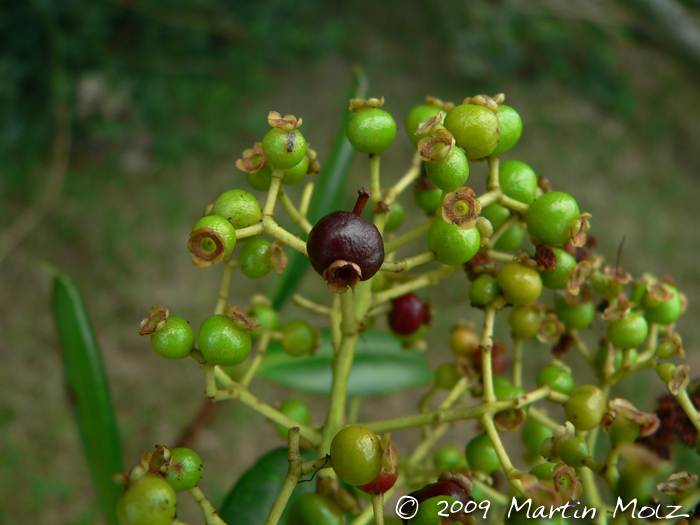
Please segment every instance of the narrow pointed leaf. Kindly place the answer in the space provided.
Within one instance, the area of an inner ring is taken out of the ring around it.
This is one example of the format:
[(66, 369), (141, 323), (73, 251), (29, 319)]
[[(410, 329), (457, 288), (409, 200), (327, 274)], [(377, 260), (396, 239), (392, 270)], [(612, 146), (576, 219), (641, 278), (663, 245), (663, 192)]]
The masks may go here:
[(112, 473), (122, 470), (121, 452), (118, 432), (107, 380), (96, 339), (84, 305), (76, 286), (67, 276), (55, 270), (53, 310), (61, 344), (67, 391), (75, 412), (86, 457), (107, 523), (117, 524), (115, 505), (121, 489), (112, 482)]
[[(422, 353), (403, 350), (398, 340), (390, 335), (382, 332), (366, 331), (358, 341), (349, 381), (348, 396), (358, 396), (385, 395), (409, 388), (422, 386), (431, 380), (432, 374)], [(266, 359), (258, 370), (259, 376), (302, 392), (314, 394), (329, 394), (332, 380), (331, 366), (333, 358), (330, 332), (326, 329), (322, 334), (322, 346), (314, 356), (295, 358), (289, 356), (282, 351), (278, 342), (271, 343)]]
[[(341, 122), (334, 140), (334, 144), (330, 158), (322, 166), (322, 171), (318, 176), (318, 181), (314, 189), (314, 193), (309, 207), (308, 218), (311, 224), (315, 224), (319, 219), (331, 212), (341, 207), (345, 183), (355, 152), (346, 135), (347, 124), (352, 115), (346, 105)], [(273, 299), (273, 306), (277, 309), (281, 309), (300, 284), (303, 276), (309, 267), (308, 259), (299, 253), (295, 251), (289, 255), (289, 263), (285, 269), (283, 275), (276, 281), (275, 290), (271, 295)], [(368, 86), (368, 81), (361, 67), (357, 67), (355, 71), (354, 83), (349, 98), (366, 97)]]

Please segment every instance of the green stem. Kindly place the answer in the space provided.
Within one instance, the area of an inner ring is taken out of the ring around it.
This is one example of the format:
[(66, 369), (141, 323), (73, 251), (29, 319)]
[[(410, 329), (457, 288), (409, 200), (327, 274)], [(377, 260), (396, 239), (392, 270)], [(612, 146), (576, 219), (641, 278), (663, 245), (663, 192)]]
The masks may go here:
[(304, 232), (308, 234), (312, 228), (311, 224), (308, 221), (297, 209), (284, 191), (280, 189), (278, 199), (287, 213), (295, 224), (301, 228)]
[(601, 497), (596, 484), (593, 471), (587, 468), (577, 469), (577, 472), (580, 477), (583, 484), (583, 494), (589, 507), (597, 509), (596, 516), (596, 523), (603, 525), (606, 523), (605, 518), (606, 515)]
[(556, 428), (559, 424), (548, 416), (542, 411), (534, 406), (530, 406), (530, 408), (528, 412), (528, 416), (534, 420), (546, 426), (551, 429)]
[(695, 428), (700, 432), (700, 415), (689, 397), (686, 389), (685, 388), (680, 391), (676, 397), (676, 399), (679, 404), (683, 409), (686, 414)]
[(484, 208), (495, 202), (498, 202), (502, 197), (502, 192), (498, 189), (494, 190), (491, 190), (477, 198), (483, 209)]
[(218, 300), (216, 305), (214, 314), (217, 315), (223, 314), (228, 300), (229, 294), (231, 277), (233, 269), (238, 266), (238, 259), (227, 259), (223, 265), (223, 273), (218, 296)]
[(434, 218), (427, 221), (403, 234), (384, 244), (385, 254), (387, 255), (393, 252), (407, 244), (427, 234), (427, 233), (435, 220)]
[(509, 197), (502, 195), (499, 200), (499, 203), (503, 206), (508, 208), (524, 216), (526, 215), (529, 208), (529, 205), (518, 201)]
[(237, 241), (264, 233), (264, 227), (261, 221), (260, 223), (240, 229), (236, 230), (236, 237)]
[(488, 249), (486, 254), (489, 258), (499, 262), (503, 262), (505, 263), (514, 261), (514, 255), (510, 253), (501, 252), (494, 250)]
[(489, 238), (489, 245), (493, 246), (509, 227), (518, 221), (518, 216), (514, 214), (511, 214), (493, 233)]
[(483, 398), (486, 403), (491, 403), (496, 401), (494, 390), (492, 364), (493, 328), (496, 310), (492, 305), (486, 305), (484, 315), (484, 328), (480, 344), (480, 348), (482, 361)]
[(643, 362), (648, 360), (652, 358), (655, 354), (658, 343), (659, 325), (656, 323), (650, 323), (649, 329), (649, 333), (646, 346), (643, 352), (638, 355), (637, 362)]
[(417, 150), (413, 156), (411, 166), (407, 172), (387, 191), (387, 195), (384, 201), (389, 205), (393, 203), (396, 197), (401, 193), (420, 176), (420, 165), (421, 161), (419, 152)]
[(226, 523), (221, 519), (213, 506), (203, 493), (200, 488), (196, 486), (188, 490), (200, 507), (204, 515), (206, 525), (226, 525)]
[(314, 188), (314, 182), (308, 182), (305, 186), (302, 195), (299, 207), (299, 212), (302, 217), (306, 218), (307, 216), (310, 203)]
[(271, 184), (267, 196), (265, 204), (262, 211), (263, 218), (268, 217), (272, 217), (277, 199), (284, 175), (283, 171), (275, 168), (272, 173)]
[(500, 159), (498, 155), (492, 155), (487, 158), (489, 168), (489, 172), (487, 182), (487, 190), (500, 190), (499, 173), (499, 163)]
[(307, 310), (313, 313), (327, 317), (331, 316), (331, 309), (327, 307), (314, 302), (298, 294), (294, 294), (292, 297), (293, 302), (298, 306)]
[(245, 388), (247, 388), (252, 380), (258, 368), (264, 359), (271, 337), (271, 331), (268, 329), (264, 329), (261, 334), (260, 338), (256, 347), (255, 355), (252, 361), (240, 383)]
[(384, 262), (380, 269), (384, 271), (400, 272), (407, 271), (413, 268), (436, 260), (437, 257), (434, 251), (427, 251), (420, 254), (402, 259), (392, 262)]
[(278, 495), (271, 509), (267, 519), (264, 525), (277, 525), (295, 488), (302, 474), (301, 469), (301, 458), (299, 450), (299, 429), (295, 428), (290, 428), (288, 435), (288, 442), (289, 450), (288, 454), (289, 466), (288, 472)]
[(287, 245), (306, 256), (308, 256), (307, 252), (306, 243), (277, 224), (271, 216), (264, 216), (263, 219), (264, 232)]
[(370, 180), (370, 185), (371, 199), (375, 208), (381, 201), (381, 193), (380, 170), (380, 166), (381, 154), (369, 154)]
[(332, 300), (332, 307), (329, 316), (331, 332), (331, 339), (335, 356), (339, 352), (342, 338), (341, 324), (342, 318), (340, 300), (340, 295), (334, 293)]
[(418, 274), (416, 278), (412, 280), (393, 287), (387, 290), (374, 294), (373, 304), (377, 305), (401, 296), (418, 289), (434, 285), (445, 279), (463, 268), (460, 266), (443, 266), (437, 269), (428, 271), (422, 274)]
[(372, 496), (372, 504), (375, 520), (375, 525), (384, 525), (383, 506), (384, 494), (376, 494)]
[(589, 349), (585, 342), (580, 338), (576, 330), (570, 330), (569, 334), (573, 339), (574, 347), (581, 356), (585, 359), (589, 366), (593, 367), (594, 363), (593, 358)]
[(524, 473), (514, 467), (500, 439), (500, 437), (495, 427), (491, 414), (485, 414), (480, 420), (493, 446), (497, 456), (506, 475), (512, 486), (521, 494), (525, 494), (522, 484), (518, 478)]
[(513, 382), (514, 386), (522, 387), (522, 358), (524, 343), (523, 339), (515, 338), (513, 345), (513, 360), (512, 364), (513, 370)]

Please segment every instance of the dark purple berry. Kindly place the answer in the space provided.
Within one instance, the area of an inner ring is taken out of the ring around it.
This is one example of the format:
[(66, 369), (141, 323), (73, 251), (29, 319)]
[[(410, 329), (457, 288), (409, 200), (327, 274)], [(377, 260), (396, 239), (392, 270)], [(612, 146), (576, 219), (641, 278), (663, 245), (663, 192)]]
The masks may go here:
[(392, 303), (392, 309), (389, 314), (388, 321), (389, 325), (393, 332), (399, 335), (410, 335), (416, 332), (420, 328), (422, 324), (429, 321), (429, 310), (427, 306), (419, 297), (414, 294), (407, 294), (395, 299)]
[(360, 216), (370, 194), (365, 188), (358, 191), (359, 196), (353, 212), (336, 211), (319, 220), (310, 232), (307, 244), (307, 251), (312, 266), (328, 283), (329, 289), (335, 293), (344, 293), (348, 286), (354, 288), (359, 281), (366, 281), (375, 275), (384, 262), (384, 246), (382, 237), (377, 228), (369, 221)]
[[(418, 505), (432, 498), (444, 496), (453, 498), (459, 501), (464, 505), (473, 500), (471, 496), (471, 474), (464, 475), (460, 474), (443, 473), (437, 482), (427, 485), (422, 488), (410, 493), (409, 496), (416, 499)], [(403, 519), (404, 524), (408, 524), (409, 520)]]

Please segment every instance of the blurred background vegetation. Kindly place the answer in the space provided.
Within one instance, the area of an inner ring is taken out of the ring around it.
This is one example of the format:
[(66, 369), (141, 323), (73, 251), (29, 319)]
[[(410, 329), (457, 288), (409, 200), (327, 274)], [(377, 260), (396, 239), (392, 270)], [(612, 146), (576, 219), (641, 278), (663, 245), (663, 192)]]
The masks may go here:
[[(247, 186), (234, 161), (264, 134), (269, 109), (304, 117), (303, 132), (323, 162), (345, 106), (354, 64), (362, 64), (370, 79), (370, 96), (384, 96), (401, 129), (394, 146), (383, 156), (383, 178), (395, 181), (408, 166), (412, 152), (402, 126), (404, 115), (427, 94), (458, 102), (468, 95), (503, 92), (524, 119), (524, 137), (507, 157), (525, 161), (591, 213), (601, 253), (612, 260), (624, 235), (623, 267), (637, 276), (645, 271), (671, 276), (690, 299), (690, 308), (678, 326), (695, 371), (700, 363), (694, 351), (700, 341), (699, 217), (700, 177), (700, 3), (696, 0), (478, 0), (351, 2), (342, 5), (318, 0), (33, 0), (0, 2), (0, 424), (0, 524), (78, 524), (101, 523), (70, 406), (64, 393), (59, 347), (50, 312), (51, 279), (43, 262), (53, 262), (77, 280), (98, 334), (122, 432), (125, 463), (131, 466), (153, 443), (174, 443), (203, 405), (203, 377), (193, 362), (163, 362), (137, 334), (136, 326), (150, 306), (162, 303), (197, 326), (213, 309), (220, 271), (195, 269), (185, 248), (188, 231), (205, 206), (226, 189)], [(282, 444), (264, 421), (246, 409), (229, 404), (218, 412), (193, 445), (205, 462), (204, 490), (216, 503), (261, 452)], [(479, 320), (466, 305), (467, 283), (424, 292), (438, 306), (438, 318), (428, 336), (430, 364), (447, 361), (449, 327), (458, 319)], [(413, 412), (419, 391), (364, 403), (360, 419), (377, 419)], [(652, 372), (620, 386), (645, 409), (652, 409), (661, 386)], [(235, 281), (231, 301), (244, 305), (251, 293), (272, 289), (274, 276), (259, 282)], [(284, 389), (258, 382), (252, 391), (269, 402), (290, 396)], [(367, 160), (357, 156), (347, 196), (366, 181)], [(462, 446), (473, 433), (473, 423), (457, 424), (449, 439)], [(324, 301), (325, 293), (316, 275), (308, 274), (309, 295)], [(474, 164), (469, 184), (481, 192), (486, 167)], [(181, 519), (194, 524), (202, 520), (189, 502), (182, 505)], [(533, 347), (532, 360), (540, 365), (550, 359), (546, 347)], [(410, 430), (395, 439), (405, 449), (419, 437)], [(314, 400), (316, 420), (325, 412), (325, 401)], [(287, 306), (282, 319), (304, 315)], [(591, 337), (592, 343), (603, 333), (598, 325)], [(420, 220), (414, 212), (406, 227)]]

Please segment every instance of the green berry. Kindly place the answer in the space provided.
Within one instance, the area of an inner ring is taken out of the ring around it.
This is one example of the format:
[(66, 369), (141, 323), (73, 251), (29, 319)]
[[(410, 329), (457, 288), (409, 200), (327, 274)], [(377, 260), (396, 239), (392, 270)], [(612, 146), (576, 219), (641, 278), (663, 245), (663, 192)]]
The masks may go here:
[(528, 304), (538, 299), (542, 291), (542, 281), (537, 270), (518, 262), (509, 262), (500, 267), (498, 271), (497, 278), (498, 285), (504, 297), (509, 303), (517, 306)]
[[(450, 519), (442, 517), (437, 513), (450, 514), (450, 508), (458, 499), (448, 496), (435, 496), (420, 503), (416, 515), (409, 521), (410, 525), (441, 525), (444, 523), (455, 524), (460, 522), (454, 521), (443, 521)], [(459, 513), (463, 516), (465, 514)]]
[(260, 238), (254, 238), (247, 242), (240, 251), (238, 258), (240, 268), (244, 275), (250, 278), (257, 279), (266, 276), (272, 268), (270, 255), (271, 243), (264, 239)]
[(468, 104), (461, 104), (452, 109), (445, 118), (444, 125), (453, 135), (458, 146), (464, 149), (468, 158), (477, 159), (486, 157), (494, 151), (499, 141), (499, 121), (496, 115), (490, 110), (483, 106)]
[(308, 158), (305, 156), (296, 166), (284, 170), (284, 176), (281, 182), (286, 185), (294, 185), (302, 181), (304, 177), (308, 172), (309, 164)]
[(567, 252), (557, 248), (551, 248), (556, 258), (556, 267), (552, 270), (544, 270), (539, 272), (543, 285), (550, 289), (557, 290), (566, 288), (568, 286), (570, 277), (576, 267), (577, 263), (574, 257)]
[(414, 198), (417, 206), (423, 210), (429, 215), (434, 215), (437, 210), (442, 206), (442, 191), (431, 183), (426, 176), (421, 183), (414, 188)]
[(194, 224), (187, 246), (192, 256), (193, 263), (200, 268), (205, 268), (218, 263), (231, 254), (236, 243), (236, 232), (233, 225), (224, 217), (216, 215), (210, 215), (204, 217)]
[(484, 306), (492, 301), (498, 296), (500, 292), (496, 278), (487, 274), (483, 274), (473, 281), (469, 290), (469, 297), (471, 302), (476, 305)]
[(435, 372), (435, 383), (437, 387), (446, 390), (452, 390), (462, 376), (457, 367), (454, 363), (447, 363), (438, 367)]
[(463, 186), (467, 179), (469, 174), (469, 167), (466, 156), (463, 150), (457, 147), (453, 147), (445, 158), (434, 161), (425, 161), (425, 168), (429, 178), (435, 186), (444, 191), (452, 191)]
[(528, 165), (522, 162), (514, 160), (510, 160), (500, 164), (499, 169), (499, 181), (502, 192), (507, 196), (517, 201), (527, 204), (534, 202), (538, 186), (536, 173)]
[[(550, 462), (544, 462), (537, 465), (530, 470), (529, 473), (535, 476), (539, 479), (545, 481), (552, 481), (553, 477), (554, 470), (555, 464)], [(548, 437), (552, 437), (551, 429)]]
[(318, 347), (318, 333), (309, 323), (303, 320), (293, 320), (284, 325), (282, 330), (284, 335), (282, 342), (282, 347), (287, 354), (294, 357), (298, 357), (312, 353)]
[[(514, 223), (506, 229), (493, 245), (494, 249), (502, 251), (513, 251), (520, 245), (524, 236), (524, 228), (518, 223)], [(490, 221), (493, 227), (494, 231), (500, 227), (508, 218), (511, 214), (510, 210), (499, 204), (494, 203), (482, 209), (480, 215)]]
[[(601, 372), (604, 368), (607, 357), (607, 345), (600, 345), (596, 354), (595, 361), (596, 368)], [(623, 351), (618, 349), (613, 348), (614, 354), (613, 371), (618, 370), (621, 365), (623, 357)], [(638, 353), (635, 348), (629, 350), (630, 354), (630, 362), (633, 363), (637, 361)]]
[(465, 454), (469, 465), (471, 469), (483, 472), (489, 474), (498, 469), (500, 462), (493, 446), (487, 434), (481, 434), (470, 441), (467, 445)]
[(158, 354), (168, 359), (180, 359), (188, 356), (195, 345), (195, 339), (193, 331), (190, 325), (183, 318), (171, 315), (167, 319), (163, 327), (155, 332), (152, 333), (150, 337), (152, 346)]
[(564, 405), (565, 412), (567, 419), (575, 426), (577, 430), (584, 431), (592, 430), (600, 424), (607, 409), (607, 405), (605, 394), (598, 388), (592, 385), (584, 385), (574, 390), (569, 399)]
[(355, 149), (360, 152), (370, 154), (380, 154), (392, 144), (396, 136), (397, 128), (396, 124), (392, 116), (384, 110), (378, 109), (364, 109), (355, 114), (348, 123), (347, 130), (347, 136), (350, 142)]
[(210, 214), (226, 218), (235, 229), (241, 229), (260, 222), (262, 215), (260, 204), (256, 197), (250, 193), (244, 190), (234, 189), (221, 194), (216, 200)]
[[(288, 399), (280, 406), (280, 412), (287, 416), (304, 425), (308, 425), (310, 421), (310, 411), (308, 405), (303, 401), (296, 399)], [(275, 431), (282, 439), (287, 439), (288, 435), (288, 428), (278, 424), (274, 424)]]
[(498, 145), (491, 155), (499, 155), (511, 149), (518, 141), (522, 133), (522, 121), (518, 113), (511, 107), (504, 104), (500, 104), (497, 116), (499, 121), (500, 139)]
[(642, 315), (632, 312), (630, 312), (620, 319), (609, 322), (607, 330), (607, 340), (617, 348), (624, 349), (637, 348), (643, 343), (648, 334), (648, 325), (646, 320)]
[(364, 427), (354, 425), (343, 429), (333, 438), (330, 448), (330, 452), (333, 468), (340, 479), (351, 485), (359, 486), (367, 484), (376, 478), (382, 467), (382, 454), (379, 437), (375, 433)]
[(527, 340), (535, 337), (539, 331), (540, 326), (542, 322), (542, 315), (539, 309), (528, 305), (524, 305), (514, 309), (509, 318), (509, 322), (514, 339), (520, 339)]
[(447, 445), (441, 448), (437, 451), (433, 458), (434, 468), (439, 471), (446, 471), (459, 470), (465, 467), (467, 463), (463, 452), (459, 447)]
[(521, 435), (522, 441), (532, 456), (539, 456), (539, 450), (542, 443), (545, 439), (552, 437), (552, 429), (531, 418), (528, 418), (523, 426)]
[(421, 139), (428, 134), (418, 135), (414, 134), (418, 129), (421, 123), (437, 115), (440, 109), (434, 106), (425, 104), (414, 107), (409, 113), (405, 123), (408, 136), (415, 147)]
[(116, 506), (119, 525), (171, 525), (176, 516), (177, 500), (175, 492), (169, 483), (159, 476), (148, 475), (126, 488), (119, 497)]
[(671, 381), (676, 368), (676, 364), (666, 362), (661, 364), (657, 366), (656, 370), (658, 375), (661, 380), (667, 383)]
[(394, 202), (391, 206), (390, 210), (388, 214), (384, 228), (385, 232), (390, 232), (394, 231), (400, 227), (404, 220), (405, 216), (405, 212), (403, 206), (398, 202)]
[(226, 315), (219, 314), (208, 317), (200, 326), (198, 338), (199, 349), (207, 361), (212, 364), (233, 366), (242, 363), (249, 356), (251, 349), (251, 338), (248, 330), (239, 326), (235, 321)]
[(617, 417), (612, 423), (608, 429), (608, 432), (610, 440), (613, 445), (624, 443), (633, 443), (639, 436), (641, 429), (639, 424), (624, 417)]
[(443, 264), (450, 265), (461, 265), (468, 261), (477, 253), (480, 248), (480, 243), (481, 239), (477, 228), (473, 228), (468, 230), (462, 230), (455, 224), (448, 224), (439, 217), (434, 222), (430, 228), (427, 235), (427, 243), (429, 249), (435, 251), (438, 261)]
[(169, 466), (166, 471), (165, 476), (166, 481), (171, 485), (175, 492), (180, 492), (188, 490), (197, 485), (202, 476), (202, 463), (200, 458), (195, 452), (188, 448), (183, 447), (179, 447), (170, 450), (171, 457)]
[(274, 127), (267, 132), (262, 141), (263, 153), (274, 167), (284, 170), (297, 166), (304, 158), (307, 147), (306, 140), (299, 130), (295, 129), (288, 131), (278, 127)]
[(609, 284), (609, 278), (602, 273), (603, 272), (596, 271), (588, 277), (588, 281), (592, 284), (595, 292), (604, 296), (607, 292)]
[(570, 304), (563, 295), (557, 298), (555, 305), (555, 310), (557, 317), (564, 325), (568, 329), (581, 329), (586, 328), (591, 325), (595, 317), (595, 305), (590, 301), (580, 304)]
[(305, 493), (296, 498), (290, 507), (288, 516), (286, 521), (287, 525), (344, 525), (344, 513), (336, 503), (328, 495), (313, 493)]
[(249, 185), (254, 189), (260, 191), (268, 191), (271, 184), (272, 176), (272, 169), (268, 164), (260, 169), (254, 172), (246, 174), (246, 179)]
[(645, 314), (647, 321), (662, 325), (667, 325), (676, 322), (682, 313), (682, 302), (678, 291), (674, 286), (666, 285), (666, 289), (673, 295), (670, 299), (658, 302), (653, 300), (649, 291), (645, 294), (642, 300), (642, 306), (646, 309)]
[(250, 317), (253, 322), (261, 325), (259, 330), (251, 332), (251, 338), (258, 338), (262, 334), (263, 330), (267, 329), (273, 331), (278, 330), (281, 326), (281, 322), (279, 314), (273, 307), (265, 305), (257, 305), (250, 308)]
[(554, 365), (549, 365), (541, 370), (537, 376), (536, 381), (537, 388), (539, 388), (545, 385), (549, 386), (554, 391), (569, 395), (574, 391), (574, 380), (570, 372), (560, 366)]
[(580, 217), (579, 207), (575, 200), (568, 194), (561, 192), (550, 192), (542, 195), (531, 204), (526, 215), (526, 223), (529, 234), (543, 244), (554, 247), (563, 245), (571, 240), (573, 223)]
[(581, 437), (571, 437), (570, 438), (556, 442), (555, 449), (555, 454), (567, 465), (575, 468), (582, 467), (585, 460), (590, 454), (587, 444)]

